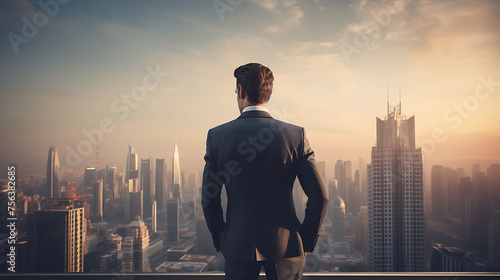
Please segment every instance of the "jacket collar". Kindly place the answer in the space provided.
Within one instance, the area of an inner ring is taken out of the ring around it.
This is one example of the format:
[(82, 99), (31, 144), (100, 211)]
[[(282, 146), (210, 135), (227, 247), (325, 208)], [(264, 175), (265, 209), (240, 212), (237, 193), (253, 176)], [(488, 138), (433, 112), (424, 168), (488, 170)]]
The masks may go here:
[(240, 115), (238, 118), (260, 117), (269, 118), (273, 118), (269, 113), (265, 111), (253, 110), (251, 111), (247, 111), (241, 114)]

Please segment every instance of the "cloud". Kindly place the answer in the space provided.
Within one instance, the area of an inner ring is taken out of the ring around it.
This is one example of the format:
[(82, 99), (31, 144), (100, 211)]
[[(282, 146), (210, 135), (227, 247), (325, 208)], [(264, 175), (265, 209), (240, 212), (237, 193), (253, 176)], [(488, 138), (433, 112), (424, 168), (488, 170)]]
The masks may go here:
[(472, 53), (480, 57), (494, 57), (495, 48), (500, 42), (500, 36), (498, 29), (500, 19), (494, 14), (500, 5), (498, 1), (471, 2), (467, 1), (425, 1), (412, 2), (405, 0), (394, 0), (371, 1), (361, 0), (352, 3), (350, 7), (356, 12), (356, 19), (345, 26), (338, 36), (337, 44), (344, 43), (356, 48), (356, 54), (366, 49), (385, 48), (397, 45), (410, 52), (419, 63), (437, 63), (445, 60), (451, 63), (454, 60), (461, 59), (461, 53)]
[(304, 17), (304, 13), (301, 6), (298, 5), (297, 1), (293, 0), (274, 0), (270, 1), (264, 0), (253, 0), (254, 3), (263, 8), (275, 14), (280, 21), (280, 23), (266, 27), (266, 31), (270, 33), (277, 33), (295, 27), (299, 26), (302, 18)]

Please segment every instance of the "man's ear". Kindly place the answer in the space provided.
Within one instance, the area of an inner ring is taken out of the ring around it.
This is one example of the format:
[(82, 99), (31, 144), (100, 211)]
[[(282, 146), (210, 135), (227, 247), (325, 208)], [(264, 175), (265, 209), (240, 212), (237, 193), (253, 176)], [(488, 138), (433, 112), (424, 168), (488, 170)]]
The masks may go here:
[(240, 99), (245, 99), (247, 94), (246, 92), (241, 85), (242, 84), (238, 84), (238, 92)]

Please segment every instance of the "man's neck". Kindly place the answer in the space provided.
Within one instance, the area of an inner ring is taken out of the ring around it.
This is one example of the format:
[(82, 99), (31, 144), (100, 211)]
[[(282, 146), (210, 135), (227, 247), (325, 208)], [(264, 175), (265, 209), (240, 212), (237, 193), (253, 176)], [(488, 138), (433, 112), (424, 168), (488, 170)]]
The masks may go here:
[(248, 104), (247, 108), (248, 107), (251, 106), (255, 106), (266, 107), (267, 109), (267, 103), (260, 103), (258, 104)]
[(267, 106), (268, 105), (264, 103), (260, 103), (262, 104), (249, 105), (245, 107), (242, 111), (242, 113), (248, 111), (268, 111)]

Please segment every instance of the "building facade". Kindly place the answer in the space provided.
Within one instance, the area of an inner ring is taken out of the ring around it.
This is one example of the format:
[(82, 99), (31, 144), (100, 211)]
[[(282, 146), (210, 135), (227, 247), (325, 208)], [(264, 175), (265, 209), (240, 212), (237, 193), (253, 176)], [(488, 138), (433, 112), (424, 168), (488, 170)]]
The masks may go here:
[(168, 198), (173, 198), (182, 199), (182, 182), (180, 166), (180, 158), (177, 143), (175, 143), (172, 167), (172, 187), (171, 194)]
[(68, 200), (52, 201), (51, 205), (45, 210), (34, 212), (33, 225), (35, 272), (83, 272), (84, 262), (85, 227), (84, 208), (74, 208), (72, 200)]
[(415, 147), (415, 121), (414, 116), (407, 118), (401, 113), (401, 102), (398, 106), (390, 108), (387, 103), (387, 117), (383, 120), (377, 117), (377, 144), (372, 148), (371, 163), (368, 167), (368, 199), (369, 221), (369, 262), (371, 271), (381, 271), (416, 272), (424, 270), (424, 260), (423, 189), (422, 156), (421, 149)]
[(60, 183), (59, 166), (59, 162), (58, 151), (57, 147), (52, 147), (52, 145), (49, 149), (47, 164), (46, 181), (46, 187), (44, 195), (48, 198), (61, 198), (61, 188)]

